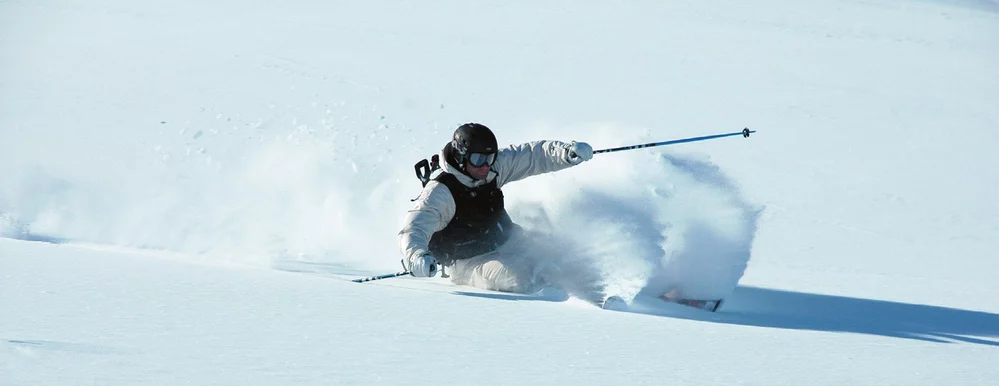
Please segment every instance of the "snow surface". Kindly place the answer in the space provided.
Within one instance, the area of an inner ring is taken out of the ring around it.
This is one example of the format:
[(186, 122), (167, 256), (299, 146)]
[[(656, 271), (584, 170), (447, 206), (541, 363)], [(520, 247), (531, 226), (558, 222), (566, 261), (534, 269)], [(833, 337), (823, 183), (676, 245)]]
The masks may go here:
[[(996, 201), (999, 130), (999, 2), (982, 0), (689, 2), (505, 1), (361, 2), (101, 1), (0, 2), (0, 357), (0, 384), (907, 384), (989, 384), (999, 377), (999, 258), (999, 205)], [(589, 141), (596, 149), (751, 129), (756, 135), (600, 155), (579, 167), (514, 183), (505, 190), (513, 220), (548, 236), (538, 239), (571, 274), (630, 297), (677, 286), (693, 296), (729, 296), (718, 314), (637, 298), (629, 312), (603, 311), (579, 299), (503, 294), (450, 285), (445, 279), (395, 278), (355, 285), (347, 279), (398, 271), (397, 230), (419, 187), (411, 165), (437, 151), (460, 122), (485, 122), (505, 144), (544, 139)]]

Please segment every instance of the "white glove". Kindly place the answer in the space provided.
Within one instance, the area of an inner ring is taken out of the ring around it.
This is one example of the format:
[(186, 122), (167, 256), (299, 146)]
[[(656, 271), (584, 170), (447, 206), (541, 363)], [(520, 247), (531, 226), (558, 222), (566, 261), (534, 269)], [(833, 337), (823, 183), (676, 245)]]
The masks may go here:
[(421, 256), (414, 257), (412, 261), (409, 269), (413, 276), (420, 277), (435, 277), (437, 273), (437, 263), (431, 254), (425, 254)]
[(579, 142), (573, 141), (569, 144), (568, 153), (568, 161), (575, 165), (592, 159), (593, 155), (593, 150), (591, 146), (584, 142)]

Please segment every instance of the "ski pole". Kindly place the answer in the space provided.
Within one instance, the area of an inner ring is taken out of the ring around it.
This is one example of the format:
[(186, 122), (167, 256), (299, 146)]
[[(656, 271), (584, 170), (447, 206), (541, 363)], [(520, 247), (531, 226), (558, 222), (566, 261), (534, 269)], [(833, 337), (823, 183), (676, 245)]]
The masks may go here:
[(366, 278), (357, 279), (351, 280), (356, 283), (360, 283), (377, 280), (396, 277), (400, 276), (409, 275), (412, 273), (408, 271), (401, 272), (370, 277)]
[(668, 145), (682, 143), (700, 141), (725, 137), (739, 135), (748, 138), (750, 134), (757, 132), (748, 128), (743, 128), (745, 129), (739, 132), (696, 137), (660, 142), (628, 146), (606, 149), (597, 150), (593, 151), (594, 154), (627, 150), (658, 146)]

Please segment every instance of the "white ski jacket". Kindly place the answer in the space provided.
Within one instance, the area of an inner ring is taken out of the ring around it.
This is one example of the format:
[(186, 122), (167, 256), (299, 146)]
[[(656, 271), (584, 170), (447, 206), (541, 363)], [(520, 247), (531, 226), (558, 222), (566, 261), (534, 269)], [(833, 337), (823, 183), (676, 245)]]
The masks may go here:
[(571, 162), (569, 156), (571, 144), (559, 141), (541, 140), (518, 145), (513, 145), (499, 150), (497, 157), (485, 181), (474, 179), (457, 170), (445, 161), (445, 155), (441, 152), (440, 159), (441, 169), (435, 172), (417, 200), (415, 207), (407, 212), (403, 228), (398, 234), (398, 241), (403, 255), (407, 262), (412, 262), (414, 258), (429, 254), (429, 242), (434, 233), (442, 230), (450, 223), (456, 212), (455, 202), (447, 186), (431, 179), (444, 172), (453, 174), (459, 182), (469, 187), (473, 187), (489, 183), (495, 179), (497, 183), (497, 188), (502, 188), (505, 184), (523, 179), (530, 176), (561, 170), (579, 164)]

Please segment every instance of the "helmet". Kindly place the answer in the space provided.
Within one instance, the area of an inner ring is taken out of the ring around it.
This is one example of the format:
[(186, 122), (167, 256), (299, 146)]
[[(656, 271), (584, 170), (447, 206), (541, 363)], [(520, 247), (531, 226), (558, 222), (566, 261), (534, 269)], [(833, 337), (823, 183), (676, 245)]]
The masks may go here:
[(455, 162), (460, 165), (467, 161), (474, 166), (480, 166), (487, 163), (491, 165), (495, 160), (498, 149), (497, 141), (495, 136), (489, 128), (484, 125), (476, 123), (467, 123), (458, 127), (454, 133), (451, 145), (455, 152)]

